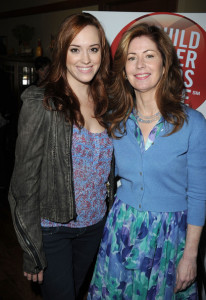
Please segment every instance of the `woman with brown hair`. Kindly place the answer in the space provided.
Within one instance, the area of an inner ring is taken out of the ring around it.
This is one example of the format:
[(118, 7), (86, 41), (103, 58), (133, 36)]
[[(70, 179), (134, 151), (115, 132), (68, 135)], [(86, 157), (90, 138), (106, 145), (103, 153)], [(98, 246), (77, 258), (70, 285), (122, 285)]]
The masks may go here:
[(110, 89), (111, 95), (110, 113), (107, 118), (110, 123), (109, 131), (113, 137), (116, 173), (120, 179), (114, 204), (108, 215), (90, 288), (88, 299), (109, 299), (148, 300), (197, 299), (196, 272), (196, 263), (200, 234), (205, 221), (206, 179), (206, 141), (205, 137), (206, 127), (206, 121), (202, 114), (188, 107), (183, 104), (184, 84), (176, 52), (168, 35), (159, 27), (142, 23), (134, 25), (124, 33), (114, 57), (112, 85)]
[(43, 298), (53, 300), (76, 299), (98, 248), (104, 224), (107, 207), (107, 183), (109, 175), (113, 148), (111, 139), (108, 137), (103, 116), (107, 110), (108, 102), (106, 87), (110, 64), (110, 55), (103, 28), (95, 17), (87, 13), (83, 13), (70, 16), (64, 21), (58, 33), (52, 61), (48, 76), (40, 87), (31, 86), (22, 95), (23, 104), (19, 119), (15, 166), (10, 186), (9, 198), (15, 230), (24, 253), (24, 263), (23, 267), (24, 275), (28, 280), (41, 283)]

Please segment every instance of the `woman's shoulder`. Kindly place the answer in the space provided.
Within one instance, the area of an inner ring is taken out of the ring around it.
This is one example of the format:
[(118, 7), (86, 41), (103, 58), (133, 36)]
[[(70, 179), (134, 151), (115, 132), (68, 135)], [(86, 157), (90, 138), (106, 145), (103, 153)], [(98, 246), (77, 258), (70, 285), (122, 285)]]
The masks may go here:
[(24, 90), (24, 91), (21, 95), (22, 105), (20, 113), (21, 117), (25, 120), (30, 119), (34, 121), (33, 119), (38, 120), (39, 120), (45, 116), (46, 111), (45, 107), (43, 103), (44, 95), (44, 89), (33, 85)]
[(24, 90), (25, 91), (21, 94), (21, 98), (23, 102), (27, 100), (35, 100), (42, 101), (44, 98), (44, 93), (45, 89), (40, 87), (34, 86), (36, 85), (32, 85), (30, 86)]
[(184, 105), (184, 109), (189, 121), (191, 120), (192, 121), (205, 120), (205, 118), (202, 112), (201, 112), (186, 105)]
[(192, 108), (188, 106), (185, 106), (185, 112), (187, 116), (187, 125), (195, 131), (195, 130), (199, 131), (203, 130), (205, 133), (206, 129), (206, 120), (204, 114), (199, 111)]
[(183, 106), (186, 113), (188, 117), (199, 118), (204, 118), (203, 114), (199, 111), (188, 106), (189, 105), (185, 105)]

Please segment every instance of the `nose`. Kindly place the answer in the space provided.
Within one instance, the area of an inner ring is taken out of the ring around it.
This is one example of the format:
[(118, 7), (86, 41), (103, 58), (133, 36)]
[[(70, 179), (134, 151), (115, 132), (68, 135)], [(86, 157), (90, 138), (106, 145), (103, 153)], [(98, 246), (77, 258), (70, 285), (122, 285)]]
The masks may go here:
[(144, 68), (145, 64), (144, 57), (139, 57), (136, 62), (136, 67), (139, 68)]
[(90, 61), (90, 56), (88, 52), (89, 51), (83, 51), (82, 54), (82, 62), (85, 64), (89, 64), (91, 60)]

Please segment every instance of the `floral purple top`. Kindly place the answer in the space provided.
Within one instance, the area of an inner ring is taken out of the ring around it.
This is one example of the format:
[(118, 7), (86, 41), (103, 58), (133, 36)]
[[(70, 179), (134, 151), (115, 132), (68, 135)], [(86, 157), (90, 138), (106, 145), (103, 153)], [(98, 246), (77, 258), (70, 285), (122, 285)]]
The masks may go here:
[(112, 141), (108, 136), (106, 130), (101, 133), (90, 133), (87, 129), (83, 128), (79, 130), (77, 126), (73, 126), (72, 150), (73, 170), (73, 174), (75, 197), (77, 215), (77, 219), (66, 224), (57, 223), (46, 220), (41, 220), (41, 226), (46, 227), (64, 226), (77, 228), (78, 227), (86, 227), (97, 223), (103, 218), (106, 212), (106, 203), (107, 189), (106, 185), (110, 171), (113, 147), (112, 145)]

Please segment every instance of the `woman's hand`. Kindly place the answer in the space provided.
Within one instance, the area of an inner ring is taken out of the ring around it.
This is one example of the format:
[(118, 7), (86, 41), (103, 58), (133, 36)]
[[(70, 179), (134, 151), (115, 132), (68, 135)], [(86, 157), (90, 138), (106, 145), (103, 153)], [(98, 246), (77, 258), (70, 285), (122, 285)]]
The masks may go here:
[(35, 282), (38, 282), (40, 285), (43, 281), (43, 270), (41, 271), (37, 274), (32, 274), (25, 272), (24, 271), (24, 275), (27, 279), (27, 280)]
[(194, 281), (196, 277), (197, 271), (197, 269), (196, 258), (186, 258), (186, 260), (183, 256), (178, 265), (176, 275), (176, 283), (174, 291), (176, 293), (185, 289), (191, 285)]
[(201, 234), (202, 230), (202, 227), (189, 224), (188, 224), (187, 228), (186, 241), (185, 248), (183, 254), (183, 255), (178, 265), (176, 273), (176, 283), (174, 291), (176, 293), (180, 291), (185, 289), (193, 283), (196, 277), (197, 271), (197, 263), (198, 247)]

